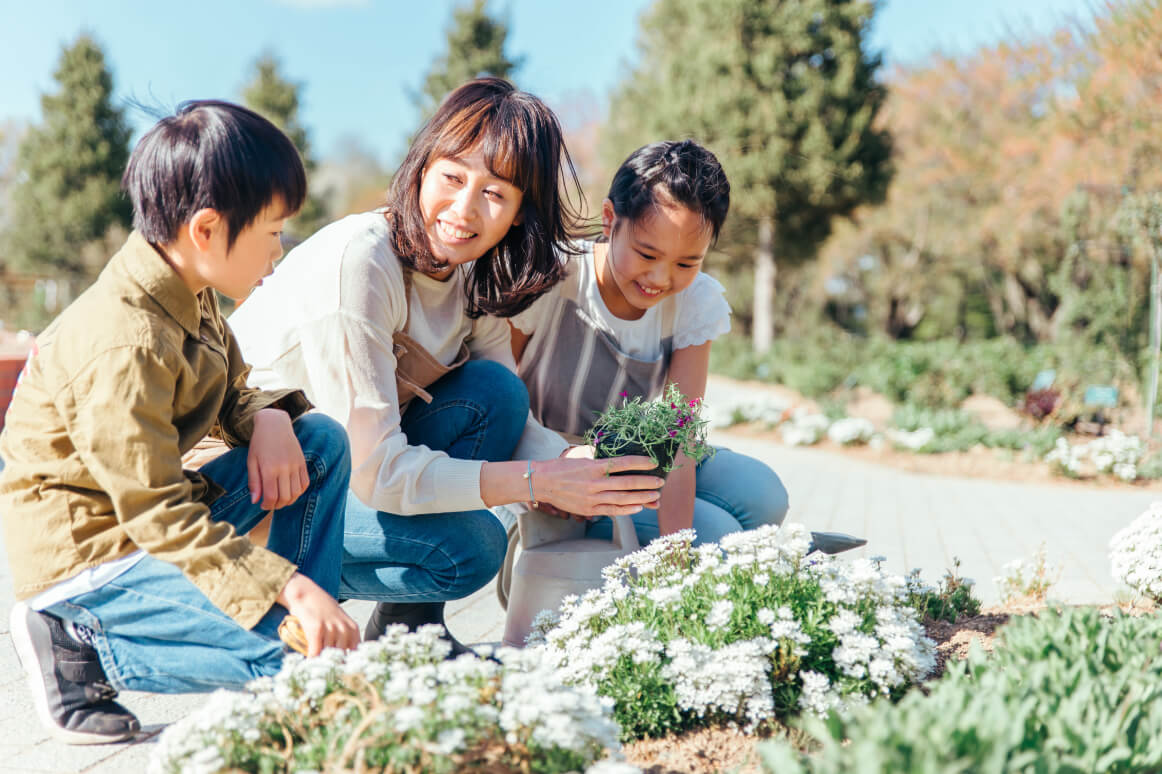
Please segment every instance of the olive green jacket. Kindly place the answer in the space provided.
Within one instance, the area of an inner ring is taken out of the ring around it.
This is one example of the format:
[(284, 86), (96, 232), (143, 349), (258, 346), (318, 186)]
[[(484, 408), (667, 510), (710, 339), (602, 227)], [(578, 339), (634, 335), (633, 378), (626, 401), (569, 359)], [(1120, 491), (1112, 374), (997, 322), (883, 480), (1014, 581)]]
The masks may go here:
[(140, 549), (179, 568), (216, 606), (245, 628), (252, 628), (269, 609), (296, 568), (290, 562), (238, 535), (230, 524), (211, 521), (209, 503), (223, 491), (205, 476), (182, 468), (182, 455), (212, 431), (232, 445), (248, 444), (256, 411), (274, 406), (296, 416), (311, 407), (298, 390), (262, 391), (246, 387), (247, 369), (211, 289), (195, 296), (157, 250), (135, 231), (97, 279), (37, 340), (37, 351), (25, 368), (7, 414), (0, 449), (6, 467), (0, 477), (0, 512), (17, 598), (28, 598), (85, 570)]

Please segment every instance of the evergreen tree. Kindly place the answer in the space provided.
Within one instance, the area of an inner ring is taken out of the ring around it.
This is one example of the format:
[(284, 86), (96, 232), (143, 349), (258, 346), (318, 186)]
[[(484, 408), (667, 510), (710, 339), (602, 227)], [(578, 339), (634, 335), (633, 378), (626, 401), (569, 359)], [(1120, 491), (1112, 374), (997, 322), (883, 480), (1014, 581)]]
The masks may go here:
[(113, 78), (99, 44), (84, 34), (72, 46), (64, 48), (54, 75), (59, 91), (41, 96), (43, 124), (30, 128), (20, 146), (17, 162), (17, 182), (12, 192), (12, 211), (5, 237), (4, 262), (19, 270), (88, 278), (94, 269), (85, 257), (87, 247), (102, 240), (112, 227), (129, 228), (132, 217), (131, 204), (118, 187), (128, 159), (130, 133), (121, 110), (112, 104)]
[(447, 30), (447, 51), (432, 64), (417, 101), (421, 108), (425, 119), (431, 116), (445, 95), (467, 81), (482, 75), (489, 75), (509, 79), (521, 65), (523, 57), (511, 58), (504, 52), (508, 24), (488, 14), (485, 0), (471, 0), (471, 2), (454, 9), (451, 23)]
[(609, 148), (621, 157), (645, 142), (691, 136), (715, 150), (731, 179), (733, 216), (749, 225), (745, 233), (756, 234), (753, 330), (755, 349), (765, 352), (773, 336), (774, 256), (793, 261), (809, 258), (830, 232), (833, 219), (850, 213), (858, 204), (882, 200), (890, 177), (890, 138), (874, 122), (886, 93), (876, 79), (880, 58), (864, 49), (865, 37), (875, 9), (874, 0), (657, 0), (642, 20), (641, 62), (614, 97)]
[[(255, 63), (253, 80), (242, 90), (243, 101), (248, 107), (264, 116), (278, 127), (289, 137), (300, 153), (310, 181), (317, 165), (312, 155), (308, 133), (299, 118), (301, 84), (286, 79), (281, 73), (279, 60), (272, 53), (263, 53)], [(301, 241), (325, 224), (328, 217), (327, 209), (322, 195), (310, 189), (300, 212), (288, 224), (287, 229), (292, 241)]]

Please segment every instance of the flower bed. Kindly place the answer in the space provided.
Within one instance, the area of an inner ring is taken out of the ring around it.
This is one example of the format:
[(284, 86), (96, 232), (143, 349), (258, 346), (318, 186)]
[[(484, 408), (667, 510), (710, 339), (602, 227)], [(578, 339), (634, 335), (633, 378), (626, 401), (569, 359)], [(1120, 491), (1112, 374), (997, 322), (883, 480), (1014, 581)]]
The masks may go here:
[(450, 772), (466, 770), (549, 772), (625, 770), (620, 765), (595, 763), (609, 751), (619, 749), (617, 724), (611, 719), (609, 703), (584, 689), (563, 685), (551, 666), (535, 653), (502, 648), (497, 654), (503, 664), (468, 656), (444, 662), (450, 645), (439, 637), (441, 626), (425, 626), (413, 635), (394, 625), (380, 641), (365, 643), (350, 654), (331, 649), (310, 660), (291, 654), (278, 676), (254, 680), (243, 693), (215, 692), (204, 708), (165, 730), (151, 763), (151, 771), (196, 774), (222, 771), (269, 772), (362, 770), (416, 772)]
[(1114, 579), (1125, 584), (1138, 593), (1156, 602), (1162, 602), (1162, 502), (1153, 502), (1150, 507), (1126, 527), (1116, 533), (1110, 541), (1111, 572)]
[(692, 547), (693, 533), (687, 530), (657, 540), (606, 569), (603, 587), (564, 601), (559, 614), (542, 614), (535, 623), (532, 641), (560, 671), (565, 683), (594, 690), (614, 701), (614, 712), (626, 738), (653, 736), (726, 721), (752, 730), (772, 718), (806, 712), (822, 713), (882, 696), (896, 697), (933, 667), (933, 643), (923, 635), (905, 578), (885, 575), (876, 561), (807, 556), (810, 537), (803, 525), (788, 524), (728, 535), (721, 543)]

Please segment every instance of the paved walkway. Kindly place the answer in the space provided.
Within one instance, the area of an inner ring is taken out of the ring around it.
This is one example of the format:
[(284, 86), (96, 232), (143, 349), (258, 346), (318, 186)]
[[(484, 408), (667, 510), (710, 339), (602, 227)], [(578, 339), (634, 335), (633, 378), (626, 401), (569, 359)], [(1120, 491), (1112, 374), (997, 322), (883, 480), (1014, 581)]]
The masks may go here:
[[(869, 538), (868, 545), (856, 553), (887, 556), (886, 567), (901, 573), (918, 566), (932, 583), (959, 557), (963, 575), (976, 579), (979, 596), (987, 603), (998, 599), (994, 579), (1009, 560), (1029, 557), (1044, 542), (1050, 563), (1063, 571), (1050, 597), (1073, 603), (1109, 603), (1117, 589), (1109, 576), (1107, 549), (1108, 539), (1162, 493), (1139, 490), (1093, 490), (914, 474), (865, 463), (818, 450), (789, 448), (765, 441), (720, 433), (715, 441), (768, 462), (782, 477), (791, 495), (791, 518), (815, 529), (844, 531)], [(124, 701), (140, 718), (146, 731), (134, 743), (88, 747), (72, 747), (50, 741), (37, 722), (8, 633), (8, 615), (13, 601), (6, 554), (0, 549), (0, 772), (144, 772), (151, 749), (161, 728), (202, 704), (203, 696), (122, 695)], [(503, 616), (490, 585), (470, 598), (449, 606), (449, 627), (467, 643), (499, 642), (503, 631)], [(360, 622), (366, 620), (371, 603), (348, 603), (348, 609)]]

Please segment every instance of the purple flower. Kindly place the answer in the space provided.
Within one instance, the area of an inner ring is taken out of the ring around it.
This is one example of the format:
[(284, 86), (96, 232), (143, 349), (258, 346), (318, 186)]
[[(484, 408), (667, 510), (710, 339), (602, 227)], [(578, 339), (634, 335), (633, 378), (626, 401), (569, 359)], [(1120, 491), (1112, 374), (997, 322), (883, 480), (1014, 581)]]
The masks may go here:
[(669, 437), (674, 437), (678, 434), (676, 430), (670, 430), (669, 433)]
[(624, 398), (628, 397), (628, 392), (626, 391), (620, 391), (619, 396)]
[(676, 409), (677, 407), (675, 403), (671, 402), (670, 406), (672, 410), (673, 409)]
[(694, 407), (697, 406), (698, 402), (697, 400), (692, 400), (688, 403), (690, 407)]

